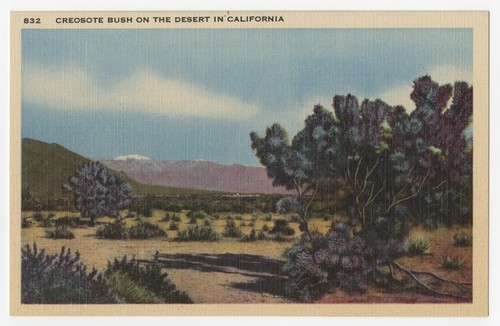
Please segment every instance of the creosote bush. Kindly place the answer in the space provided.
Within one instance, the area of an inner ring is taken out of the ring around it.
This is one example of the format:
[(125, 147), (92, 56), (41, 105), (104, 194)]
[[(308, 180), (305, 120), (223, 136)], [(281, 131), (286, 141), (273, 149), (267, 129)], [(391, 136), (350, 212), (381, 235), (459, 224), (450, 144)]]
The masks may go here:
[(94, 304), (127, 303), (193, 303), (185, 292), (177, 290), (175, 285), (168, 279), (168, 275), (162, 272), (157, 251), (152, 262), (140, 262), (134, 259), (128, 260), (125, 255), (121, 260), (115, 259), (113, 263), (109, 262), (104, 272), (100, 273), (95, 269), (88, 273), (85, 265), (81, 262), (79, 253), (72, 254), (70, 250), (62, 247), (60, 254), (46, 254), (44, 249), (39, 251), (35, 243), (32, 248), (28, 245), (21, 249), (21, 302), (27, 304)]
[(224, 228), (223, 235), (224, 237), (239, 238), (242, 236), (242, 233), (240, 228), (236, 226), (235, 222), (232, 220), (227, 220)]
[(69, 227), (65, 225), (58, 225), (53, 229), (45, 230), (46, 236), (47, 238), (56, 239), (74, 239), (75, 237), (73, 233)]
[(210, 242), (217, 241), (221, 240), (221, 236), (210, 226), (203, 226), (197, 225), (184, 230), (178, 232), (177, 237), (173, 240), (178, 241), (206, 241)]
[(472, 246), (473, 240), (472, 234), (470, 233), (462, 232), (454, 235), (454, 245), (458, 247), (468, 247)]
[(66, 250), (63, 246), (59, 254), (47, 254), (44, 249), (39, 251), (35, 243), (33, 246), (27, 245), (21, 249), (21, 302), (27, 304), (101, 304), (114, 302), (113, 296), (109, 292), (103, 276), (94, 269), (88, 273), (85, 265), (81, 262), (79, 253), (72, 254), (70, 249)]
[(285, 252), (284, 256), (288, 260), (282, 269), (289, 277), (286, 285), (288, 293), (300, 300), (308, 302), (320, 297), (327, 291), (333, 288), (339, 288), (351, 292), (363, 292), (366, 288), (367, 276), (373, 251), (366, 244), (362, 238), (356, 236), (352, 237), (347, 233), (332, 231), (325, 235), (314, 232), (309, 235), (304, 233), (298, 242)]

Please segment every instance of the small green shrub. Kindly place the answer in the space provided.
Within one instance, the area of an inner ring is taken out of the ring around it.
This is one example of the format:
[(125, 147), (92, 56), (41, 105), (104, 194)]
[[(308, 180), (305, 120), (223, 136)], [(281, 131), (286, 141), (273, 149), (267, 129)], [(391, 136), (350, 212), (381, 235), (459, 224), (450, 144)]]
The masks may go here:
[(241, 239), (242, 242), (252, 242), (257, 240), (257, 235), (255, 229), (252, 229), (248, 235), (244, 235)]
[(288, 222), (284, 219), (278, 219), (274, 221), (274, 223), (273, 227), (270, 231), (271, 234), (279, 234), (283, 236), (290, 236), (295, 234), (295, 230), (292, 228), (288, 226)]
[(454, 235), (454, 245), (458, 247), (470, 247), (472, 246), (473, 238), (471, 233), (462, 232)]
[(240, 221), (244, 218), (240, 215), (237, 215), (237, 217), (236, 215), (234, 219)]
[(27, 228), (31, 227), (32, 223), (33, 222), (29, 219), (25, 217), (22, 217), (21, 222), (21, 228)]
[(179, 224), (177, 222), (171, 221), (169, 225), (169, 230), (179, 230)]
[(181, 219), (178, 215), (174, 214), (171, 216), (171, 221), (176, 222), (180, 222), (181, 220)]
[(154, 293), (141, 286), (132, 280), (125, 274), (119, 271), (117, 271), (108, 274), (106, 278), (107, 284), (112, 291), (118, 302), (127, 303), (147, 303), (156, 304), (163, 303), (162, 299)]
[(268, 215), (263, 219), (268, 222), (271, 221), (272, 221), (272, 215)]
[(54, 225), (54, 221), (53, 219), (54, 215), (52, 214), (48, 214), (46, 217), (42, 218), (43, 219), (39, 222), (40, 226), (44, 227), (45, 228), (50, 227)]
[(74, 239), (74, 235), (70, 228), (64, 225), (60, 225), (55, 227), (55, 229), (45, 230), (46, 236), (47, 238), (56, 239)]
[(44, 216), (39, 212), (35, 212), (37, 213), (34, 213), (32, 218), (33, 218), (34, 221), (38, 222), (42, 222), (44, 220)]
[(163, 222), (169, 222), (171, 221), (171, 217), (169, 213), (167, 212), (161, 220)]
[(115, 222), (107, 224), (97, 229), (96, 234), (97, 237), (107, 239), (127, 239), (128, 237), (127, 228), (126, 230), (125, 223), (120, 219), (116, 219)]
[(189, 227), (187, 230), (179, 231), (177, 237), (173, 240), (178, 241), (219, 241), (221, 238), (220, 234), (216, 233), (212, 227), (203, 226), (195, 225), (197, 226)]
[(207, 216), (206, 212), (199, 210), (201, 211), (191, 211), (187, 213), (187, 217), (191, 218), (192, 219), (203, 219)]
[(241, 239), (242, 242), (253, 242), (259, 240), (267, 240), (267, 236), (261, 231), (260, 231), (257, 233), (253, 228), (248, 235), (244, 235)]
[(240, 228), (236, 226), (235, 222), (231, 220), (227, 220), (224, 228), (223, 235), (224, 237), (239, 238), (242, 236), (242, 233)]
[(270, 229), (268, 225), (266, 224), (265, 223), (262, 227), (262, 231), (264, 232), (268, 232)]
[(288, 222), (293, 223), (300, 223), (300, 221), (299, 216), (295, 215), (293, 215), (288, 218)]
[(448, 256), (444, 259), (443, 264), (444, 268), (451, 270), (459, 270), (464, 266), (465, 262), (462, 258), (458, 257), (452, 257)]
[(55, 225), (58, 226), (76, 227), (80, 226), (80, 217), (76, 216), (65, 216), (54, 220), (56, 221), (55, 222)]
[(204, 226), (211, 226), (211, 224), (210, 220), (205, 219), (203, 223)]
[(167, 273), (162, 272), (162, 267), (159, 261), (159, 253), (157, 252), (152, 263), (140, 263), (134, 258), (129, 261), (125, 255), (121, 260), (115, 259), (113, 263), (108, 262), (108, 266), (104, 274), (112, 291), (119, 302), (132, 303), (192, 303), (192, 301), (186, 293), (181, 291), (177, 290), (175, 285), (169, 280)]
[(247, 225), (243, 220), (240, 224), (240, 227), (246, 227)]
[(426, 239), (422, 237), (417, 237), (419, 238), (412, 238), (408, 240), (407, 249), (407, 255), (410, 256), (414, 256), (421, 255), (427, 251), (429, 247), (429, 243), (428, 243), (427, 239)]
[(122, 219), (116, 219), (114, 223), (110, 223), (100, 228), (96, 231), (96, 235), (101, 238), (108, 239), (147, 239), (157, 237), (166, 236), (166, 233), (159, 225), (150, 223), (142, 220), (142, 219), (137, 222), (137, 224), (127, 229)]
[(188, 220), (188, 224), (197, 224), (197, 219), (194, 217), (190, 217), (189, 222)]
[(214, 213), (216, 214), (212, 214), (212, 217), (217, 220), (220, 218), (220, 214)]
[(151, 206), (147, 205), (140, 205), (136, 207), (135, 213), (138, 215), (140, 215), (146, 217), (152, 217), (153, 215), (153, 209)]
[(140, 222), (133, 226), (127, 230), (128, 238), (133, 239), (146, 239), (158, 237), (162, 237), (167, 236), (166, 232), (158, 225), (147, 222)]

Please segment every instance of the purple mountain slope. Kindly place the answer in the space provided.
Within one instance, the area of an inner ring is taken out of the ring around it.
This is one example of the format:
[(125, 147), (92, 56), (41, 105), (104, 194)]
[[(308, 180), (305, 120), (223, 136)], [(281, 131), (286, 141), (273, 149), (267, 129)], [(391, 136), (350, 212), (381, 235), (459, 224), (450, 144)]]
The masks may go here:
[(202, 160), (182, 161), (155, 161), (143, 156), (135, 155), (129, 156), (121, 156), (111, 160), (99, 160), (104, 164), (110, 168), (118, 171), (122, 171), (135, 180), (146, 184), (189, 188), (211, 190), (240, 193), (286, 193), (288, 192), (284, 187), (272, 187), (272, 180), (267, 177), (266, 169), (262, 167), (256, 167), (239, 165), (235, 164), (231, 165), (224, 165), (212, 162)]

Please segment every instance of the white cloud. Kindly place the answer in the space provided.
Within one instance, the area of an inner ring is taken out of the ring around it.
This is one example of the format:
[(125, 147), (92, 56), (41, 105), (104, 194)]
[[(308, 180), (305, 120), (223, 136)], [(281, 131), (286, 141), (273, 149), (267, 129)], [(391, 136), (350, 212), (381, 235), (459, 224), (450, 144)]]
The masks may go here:
[(31, 65), (24, 65), (22, 79), (23, 89), (23, 101), (61, 110), (113, 110), (146, 112), (163, 116), (238, 119), (244, 119), (255, 115), (260, 111), (257, 106), (247, 103), (236, 97), (229, 95), (216, 93), (201, 86), (180, 81), (166, 78), (152, 71), (140, 71), (109, 87), (101, 87), (96, 79), (79, 69), (69, 66), (65, 66), (56, 71), (43, 67)]
[[(423, 71), (418, 75), (421, 76), (428, 74), (435, 81), (442, 85), (443, 84), (449, 83), (453, 85), (455, 81), (465, 81), (471, 84), (472, 82), (472, 72), (452, 65), (440, 65), (432, 68), (427, 71)], [(385, 91), (377, 97), (391, 105), (402, 105), (410, 112), (415, 109), (414, 102), (409, 98), (412, 91), (413, 80), (409, 80), (407, 83), (393, 87)]]

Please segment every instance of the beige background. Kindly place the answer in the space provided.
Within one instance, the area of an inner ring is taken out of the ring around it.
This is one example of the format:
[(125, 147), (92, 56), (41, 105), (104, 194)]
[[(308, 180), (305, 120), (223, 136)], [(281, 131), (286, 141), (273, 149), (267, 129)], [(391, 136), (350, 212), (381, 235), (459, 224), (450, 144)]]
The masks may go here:
[[(72, 305), (20, 305), (20, 217), (20, 196), (10, 195), (11, 212), (10, 217), (10, 304), (11, 314), (18, 315), (342, 315), (373, 316), (378, 315), (389, 316), (485, 316), (488, 312), (488, 134), (488, 92), (489, 80), (488, 31), (489, 17), (487, 12), (301, 12), (230, 12), (233, 16), (246, 15), (283, 15), (285, 23), (218, 23), (213, 25), (196, 23), (170, 24), (133, 24), (121, 25), (115, 24), (55, 24), (55, 17), (84, 17), (159, 16), (159, 12), (79, 12), (29, 13), (16, 12), (11, 15), (11, 121), (10, 128), (11, 179), (10, 194), (20, 194), (20, 84), (20, 28), (246, 28), (250, 27), (255, 28), (355, 28), (366, 27), (381, 28), (418, 27), (422, 28), (461, 27), (473, 28), (474, 50), (473, 75), (474, 95), (474, 192), (473, 198), (474, 222), (473, 272), (473, 304), (376, 304), (320, 305), (294, 304), (278, 305), (274, 304), (230, 305)], [(184, 13), (176, 12), (162, 14), (176, 16), (210, 16), (227, 14), (227, 12), (194, 12)], [(25, 17), (40, 17), (43, 22), (39, 25), (24, 25), (21, 20)]]

